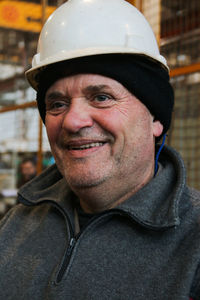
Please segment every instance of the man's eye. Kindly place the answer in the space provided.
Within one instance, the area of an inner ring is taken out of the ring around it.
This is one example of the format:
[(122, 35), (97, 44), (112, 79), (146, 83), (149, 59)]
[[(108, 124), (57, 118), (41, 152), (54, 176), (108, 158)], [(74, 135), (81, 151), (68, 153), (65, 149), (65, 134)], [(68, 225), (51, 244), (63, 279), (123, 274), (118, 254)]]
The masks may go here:
[(62, 101), (53, 101), (50, 103), (48, 103), (46, 108), (48, 112), (49, 111), (53, 112), (62, 111), (64, 108), (65, 110), (66, 104), (66, 103)]
[(107, 95), (103, 94), (99, 94), (101, 95), (95, 95), (94, 100), (97, 102), (103, 102), (111, 99), (111, 97)]
[(63, 107), (65, 104), (66, 103), (60, 102), (55, 102), (52, 104), (52, 108), (56, 108), (55, 109)]

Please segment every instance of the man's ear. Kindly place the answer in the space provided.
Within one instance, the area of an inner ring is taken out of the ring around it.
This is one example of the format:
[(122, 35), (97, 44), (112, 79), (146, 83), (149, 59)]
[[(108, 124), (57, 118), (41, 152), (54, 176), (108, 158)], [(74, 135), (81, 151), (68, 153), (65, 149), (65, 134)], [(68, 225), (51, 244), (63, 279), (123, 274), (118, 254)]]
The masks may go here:
[(162, 134), (163, 130), (163, 125), (159, 122), (161, 121), (155, 120), (153, 120), (153, 131), (154, 137), (158, 137)]

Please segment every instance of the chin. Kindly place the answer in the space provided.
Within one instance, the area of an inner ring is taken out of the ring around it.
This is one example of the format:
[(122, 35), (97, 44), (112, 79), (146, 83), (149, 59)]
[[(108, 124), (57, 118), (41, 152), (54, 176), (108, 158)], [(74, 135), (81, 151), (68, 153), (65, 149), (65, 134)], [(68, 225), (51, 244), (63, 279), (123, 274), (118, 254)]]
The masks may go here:
[(69, 176), (66, 174), (63, 176), (65, 177), (67, 182), (72, 189), (85, 189), (90, 188), (97, 187), (104, 183), (106, 180), (106, 178), (98, 177), (95, 178), (94, 176), (90, 177), (84, 175), (80, 176)]
[(62, 161), (57, 161), (57, 165), (61, 173), (66, 180), (70, 187), (77, 188), (77, 189), (86, 188), (84, 189), (89, 188), (96, 187), (102, 184), (109, 179), (112, 173), (112, 172), (111, 168), (106, 168), (104, 165), (103, 167), (92, 163), (92, 165), (83, 163), (82, 165), (80, 164), (64, 164), (60, 162)]

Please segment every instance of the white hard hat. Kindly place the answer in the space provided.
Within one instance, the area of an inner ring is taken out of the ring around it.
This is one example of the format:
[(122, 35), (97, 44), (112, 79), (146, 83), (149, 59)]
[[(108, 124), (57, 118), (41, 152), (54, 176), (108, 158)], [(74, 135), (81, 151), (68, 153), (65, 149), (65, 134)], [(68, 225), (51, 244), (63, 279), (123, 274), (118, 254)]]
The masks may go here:
[(32, 64), (32, 68), (26, 72), (27, 79), (33, 88), (37, 90), (37, 84), (36, 75), (45, 67), (51, 64), (74, 58), (99, 54), (123, 53), (132, 54), (141, 54), (161, 63), (163, 65), (168, 68), (164, 57), (160, 55), (155, 36), (149, 24), (144, 17), (135, 7), (124, 0), (69, 0), (56, 10), (48, 19), (41, 32), (38, 44), (37, 53), (33, 58)]

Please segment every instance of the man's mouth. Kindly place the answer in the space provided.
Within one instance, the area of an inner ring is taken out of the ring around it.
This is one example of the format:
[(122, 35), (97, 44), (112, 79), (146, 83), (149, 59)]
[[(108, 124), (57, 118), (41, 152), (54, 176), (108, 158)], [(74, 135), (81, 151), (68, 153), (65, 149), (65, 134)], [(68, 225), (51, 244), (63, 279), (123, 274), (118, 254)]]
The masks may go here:
[(104, 145), (106, 143), (104, 142), (94, 142), (96, 143), (92, 142), (94, 143), (89, 143), (81, 145), (69, 145), (67, 146), (68, 150), (83, 150), (96, 147), (100, 147)]

